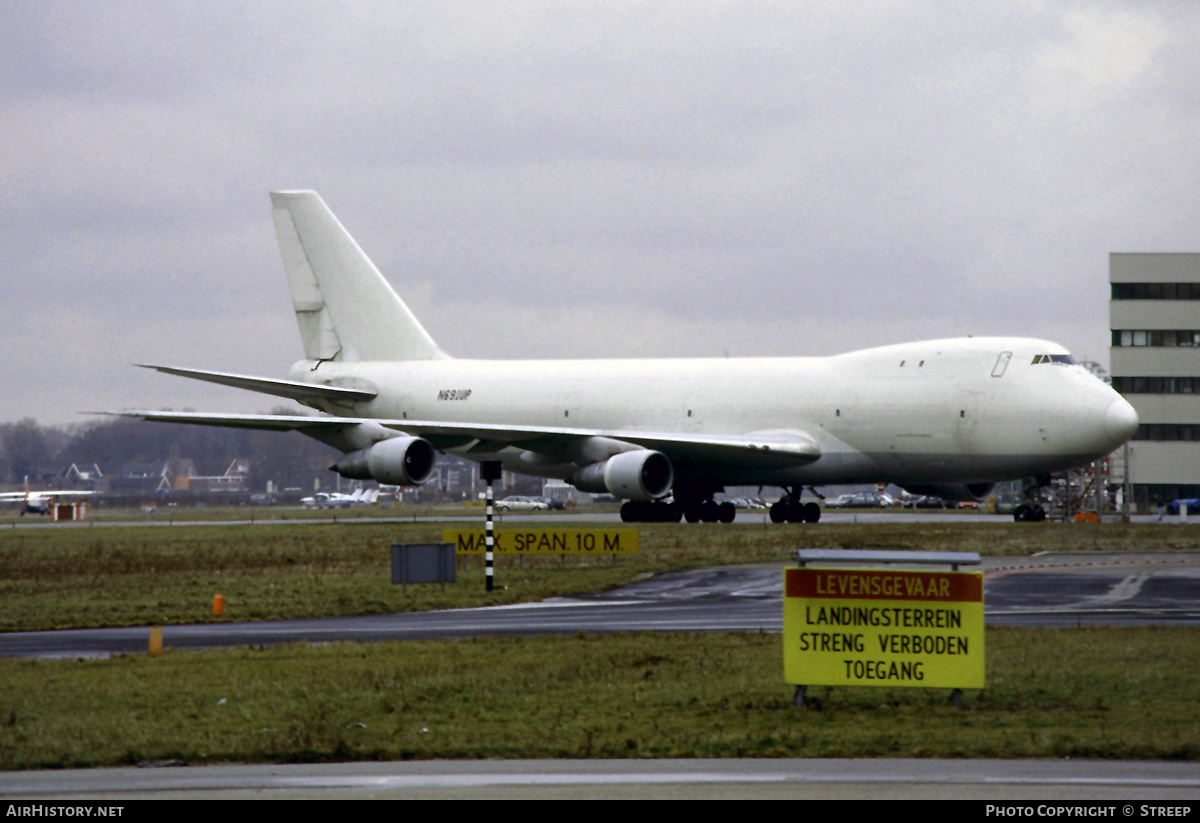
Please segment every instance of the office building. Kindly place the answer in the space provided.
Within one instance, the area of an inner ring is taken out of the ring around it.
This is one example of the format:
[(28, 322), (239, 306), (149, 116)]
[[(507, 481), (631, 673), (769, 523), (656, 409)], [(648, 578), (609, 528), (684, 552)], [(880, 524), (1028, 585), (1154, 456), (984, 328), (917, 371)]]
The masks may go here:
[(1200, 253), (1114, 253), (1110, 255), (1110, 369), (1114, 388), (1125, 396), (1137, 411), (1142, 424), (1130, 445), (1129, 469), (1137, 511), (1145, 512), (1174, 499), (1200, 497)]

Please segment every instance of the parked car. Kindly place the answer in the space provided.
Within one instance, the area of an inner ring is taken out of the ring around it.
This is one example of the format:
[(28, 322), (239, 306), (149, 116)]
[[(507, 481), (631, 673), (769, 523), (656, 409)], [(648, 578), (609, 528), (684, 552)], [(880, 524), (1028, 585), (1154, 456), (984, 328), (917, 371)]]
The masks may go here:
[(552, 510), (561, 510), (565, 509), (565, 503), (561, 500), (557, 498), (545, 496), (541, 496), (533, 498), (547, 504)]
[(510, 496), (495, 503), (495, 507), (501, 511), (526, 511), (549, 510), (552, 506), (539, 498), (526, 496)]
[(825, 499), (825, 508), (876, 508), (885, 507), (892, 504), (892, 498), (873, 492), (858, 492), (860, 493), (844, 494), (832, 499)]

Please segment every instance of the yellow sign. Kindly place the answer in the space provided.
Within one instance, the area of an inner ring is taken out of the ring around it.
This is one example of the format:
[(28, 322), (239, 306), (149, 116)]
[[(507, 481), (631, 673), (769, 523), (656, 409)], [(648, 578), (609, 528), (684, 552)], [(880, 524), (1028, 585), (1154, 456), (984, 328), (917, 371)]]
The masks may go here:
[[(523, 529), (503, 528), (494, 531), (494, 552), (514, 554), (637, 554), (639, 532), (635, 529), (577, 529), (533, 528)], [(480, 554), (485, 552), (485, 531), (481, 528), (467, 529), (447, 529), (443, 531), (443, 542), (455, 543), (457, 553)]]
[(984, 680), (983, 582), (981, 573), (785, 568), (784, 591), (784, 682), (802, 685), (907, 686), (947, 688), (983, 688)]

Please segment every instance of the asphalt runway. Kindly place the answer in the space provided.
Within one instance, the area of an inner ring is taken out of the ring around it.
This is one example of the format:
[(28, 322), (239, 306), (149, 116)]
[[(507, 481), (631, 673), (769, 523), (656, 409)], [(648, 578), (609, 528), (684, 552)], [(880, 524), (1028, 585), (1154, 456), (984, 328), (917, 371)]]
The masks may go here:
[[(614, 591), (513, 606), (357, 617), (166, 626), (163, 639), (166, 646), (189, 649), (288, 643), (357, 642), (636, 631), (782, 631), (782, 565), (764, 565), (708, 568), (667, 573)], [(1200, 625), (1200, 554), (1163, 552), (1136, 554), (1051, 554), (1028, 558), (985, 558), (985, 618), (990, 625), (1054, 626), (1162, 624)], [(102, 657), (146, 651), (149, 627), (132, 628), (0, 633), (0, 657)]]
[[(1041, 804), (1058, 811), (1037, 816), (1081, 816), (1080, 807), (1101, 804), (1112, 809), (1106, 817), (1136, 817), (1184, 815), (1200, 796), (1200, 773), (1193, 764), (1052, 760), (1004, 760), (813, 759), (435, 761), (64, 770), (0, 774), (0, 796), (20, 815), (20, 800), (45, 804), (47, 800), (113, 801), (152, 799), (589, 799), (710, 799), (969, 800), (1019, 805), (1029, 818)], [(986, 817), (982, 802), (974, 812)]]

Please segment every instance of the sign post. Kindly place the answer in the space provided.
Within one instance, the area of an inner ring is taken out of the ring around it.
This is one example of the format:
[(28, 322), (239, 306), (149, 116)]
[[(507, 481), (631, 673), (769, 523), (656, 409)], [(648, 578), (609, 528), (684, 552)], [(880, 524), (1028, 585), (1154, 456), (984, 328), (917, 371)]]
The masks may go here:
[(487, 460), (480, 463), (482, 478), (486, 483), (485, 563), (486, 592), (492, 592), (494, 586), (493, 577), (494, 543), (493, 520), (493, 492), (492, 483), (502, 478), (502, 462), (497, 460)]
[(797, 702), (801, 702), (805, 685), (821, 685), (950, 688), (955, 690), (984, 687), (983, 574), (976, 572), (939, 572), (835, 568), (785, 568), (784, 589), (784, 681), (798, 686)]

